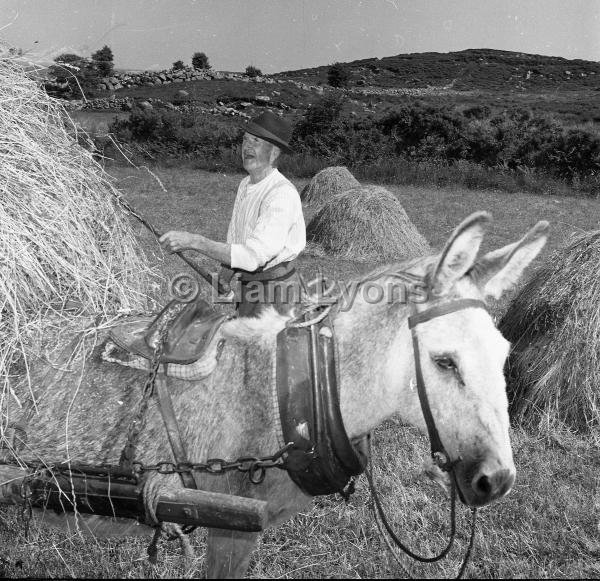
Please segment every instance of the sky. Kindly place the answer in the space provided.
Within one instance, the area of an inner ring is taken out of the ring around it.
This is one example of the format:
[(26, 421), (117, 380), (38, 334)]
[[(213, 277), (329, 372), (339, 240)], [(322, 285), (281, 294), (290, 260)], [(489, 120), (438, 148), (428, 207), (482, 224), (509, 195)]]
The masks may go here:
[(475, 48), (489, 48), (577, 59), (600, 61), (600, 0), (0, 0), (0, 41), (24, 50), (34, 60), (49, 60), (67, 51), (87, 56), (106, 45), (112, 48), (116, 69), (153, 70), (169, 68), (179, 58), (189, 65), (193, 52), (205, 52), (214, 70), (242, 71), (251, 64), (268, 73), (326, 65), (360, 59), (418, 52), (447, 52)]

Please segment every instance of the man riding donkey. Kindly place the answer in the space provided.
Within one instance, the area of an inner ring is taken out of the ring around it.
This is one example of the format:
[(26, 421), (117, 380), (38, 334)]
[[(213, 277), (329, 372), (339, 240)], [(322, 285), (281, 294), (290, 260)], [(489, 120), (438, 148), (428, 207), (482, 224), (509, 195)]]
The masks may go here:
[(159, 240), (164, 249), (170, 252), (193, 250), (219, 261), (223, 266), (219, 275), (220, 280), (229, 283), (233, 277), (239, 277), (240, 284), (239, 293), (235, 300), (238, 315), (246, 317), (258, 316), (267, 305), (271, 305), (282, 314), (288, 313), (299, 300), (299, 288), (295, 265), (295, 259), (305, 247), (306, 241), (305, 225), (300, 198), (297, 189), (277, 168), (277, 162), (282, 152), (290, 153), (291, 124), (268, 110), (246, 124), (241, 151), (244, 169), (250, 174), (239, 185), (227, 236), (227, 242), (218, 242), (201, 235), (182, 231), (168, 231)]

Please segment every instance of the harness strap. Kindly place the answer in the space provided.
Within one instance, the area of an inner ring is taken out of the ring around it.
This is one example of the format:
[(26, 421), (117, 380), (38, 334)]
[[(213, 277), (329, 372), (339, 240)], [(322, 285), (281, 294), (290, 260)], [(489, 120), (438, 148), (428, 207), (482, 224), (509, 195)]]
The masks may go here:
[[(415, 358), (415, 371), (418, 395), (422, 411), (426, 424), (429, 436), (432, 456), (435, 460), (447, 461), (449, 457), (443, 445), (432, 414), (427, 394), (424, 385), (424, 381), (420, 361), (419, 345), (417, 336), (413, 328), (412, 333), (412, 339)], [(446, 470), (445, 466), (440, 465), (440, 468)], [(438, 455), (443, 454), (443, 459)]]
[[(187, 455), (173, 407), (171, 396), (167, 386), (166, 374), (158, 374), (155, 381), (155, 392), (157, 399), (158, 405), (165, 427), (171, 447), (176, 464), (183, 464), (187, 463)], [(191, 472), (183, 471), (179, 473), (185, 488), (197, 489), (195, 481)]]
[(443, 304), (434, 306), (422, 312), (417, 312), (415, 307), (413, 304), (413, 313), (408, 319), (409, 328), (412, 329), (420, 324), (441, 316), (460, 310), (468, 308), (481, 308), (487, 311), (488, 309), (486, 303), (478, 299), (457, 299)]
[(416, 311), (416, 305), (412, 307), (413, 313), (408, 320), (408, 324), (411, 331), (415, 363), (415, 371), (418, 395), (429, 436), (432, 456), (437, 465), (444, 471), (450, 471), (458, 459), (451, 461), (450, 457), (443, 445), (432, 414), (426, 390), (422, 372), (418, 338), (415, 327), (420, 324), (456, 311), (468, 308), (481, 308), (487, 311), (487, 306), (483, 301), (476, 299), (459, 299), (440, 305), (434, 306), (420, 313)]

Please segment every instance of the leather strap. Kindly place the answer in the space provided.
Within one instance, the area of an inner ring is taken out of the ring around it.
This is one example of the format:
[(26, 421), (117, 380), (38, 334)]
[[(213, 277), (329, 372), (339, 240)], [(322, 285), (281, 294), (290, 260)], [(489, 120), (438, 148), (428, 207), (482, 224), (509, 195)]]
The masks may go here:
[(482, 300), (476, 299), (458, 299), (443, 304), (434, 306), (422, 312), (417, 312), (415, 307), (413, 304), (413, 314), (408, 319), (409, 328), (412, 329), (420, 324), (441, 316), (460, 310), (468, 308), (481, 308), (488, 311), (487, 305)]
[(416, 326), (420, 324), (456, 311), (468, 308), (482, 308), (487, 311), (487, 306), (483, 301), (475, 299), (459, 299), (443, 304), (432, 307), (420, 313), (416, 312), (416, 305), (412, 307), (413, 313), (408, 320), (408, 324), (411, 331), (414, 355), (416, 380), (419, 399), (429, 436), (432, 456), (440, 468), (445, 471), (450, 471), (458, 459), (452, 460), (443, 445), (432, 414), (426, 390), (422, 371), (418, 337), (416, 331)]
[(338, 377), (335, 335), (331, 319), (325, 318), (307, 326), (290, 326), (280, 332), (277, 341), (277, 371), (276, 375), (277, 395), (283, 437), (283, 441), (293, 443), (293, 447), (288, 450), (284, 466), (293, 481), (306, 493), (314, 496), (338, 492), (347, 497), (352, 491), (352, 477), (364, 471), (368, 458), (366, 451), (366, 437), (350, 441), (344, 426), (340, 410), (337, 381)]
[(435, 424), (429, 403), (428, 397), (426, 391), (420, 363), (420, 356), (418, 339), (413, 327), (412, 334), (413, 348), (415, 360), (415, 371), (418, 395), (422, 411), (426, 424), (429, 436), (432, 456), (433, 457), (440, 453), (444, 455), (446, 459), (450, 459), (444, 447)]
[[(166, 371), (165, 365), (165, 373), (159, 373), (156, 378), (155, 383), (155, 392), (158, 403), (175, 461), (178, 464), (187, 463), (187, 455), (176, 417), (174, 411), (171, 396), (167, 386)], [(191, 472), (179, 472), (179, 473), (185, 488), (197, 489), (195, 481)]]

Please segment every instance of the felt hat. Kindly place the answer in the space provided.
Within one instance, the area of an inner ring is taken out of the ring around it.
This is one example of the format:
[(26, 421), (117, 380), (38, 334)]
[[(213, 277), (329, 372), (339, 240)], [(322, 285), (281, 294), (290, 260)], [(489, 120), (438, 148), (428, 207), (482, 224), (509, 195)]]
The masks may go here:
[(281, 148), (284, 152), (289, 153), (292, 151), (289, 145), (292, 135), (292, 127), (290, 123), (281, 117), (274, 114), (269, 111), (266, 111), (257, 117), (249, 121), (245, 127), (246, 132), (263, 139)]

